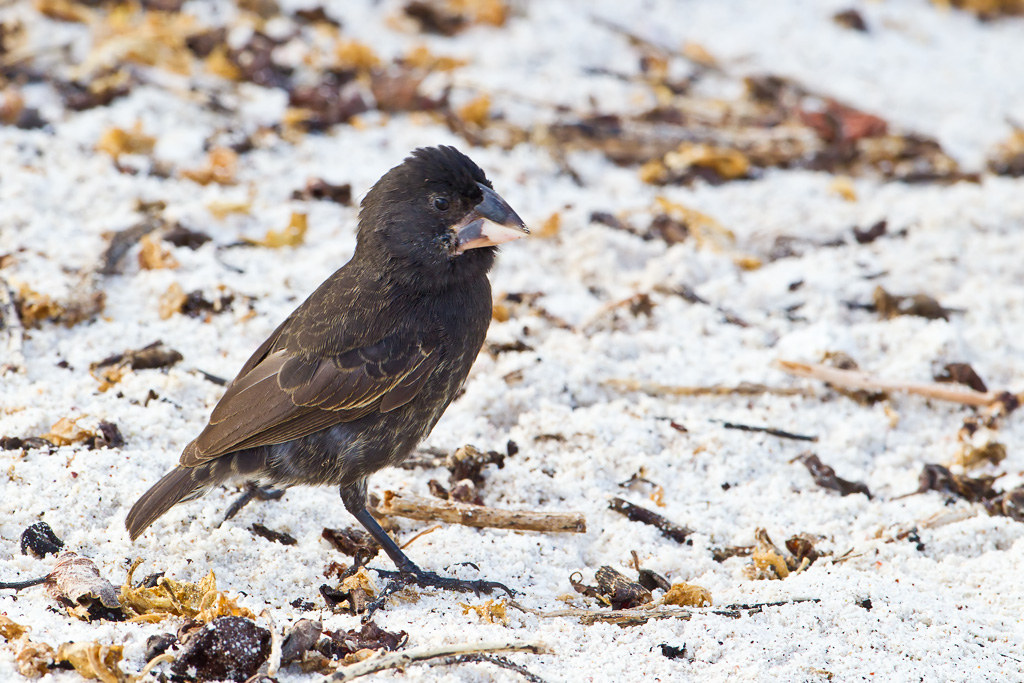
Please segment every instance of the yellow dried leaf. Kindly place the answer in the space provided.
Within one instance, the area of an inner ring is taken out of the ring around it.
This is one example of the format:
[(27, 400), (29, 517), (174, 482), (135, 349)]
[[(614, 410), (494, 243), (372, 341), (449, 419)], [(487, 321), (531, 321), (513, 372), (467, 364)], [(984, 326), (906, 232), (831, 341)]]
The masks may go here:
[(223, 219), (227, 216), (234, 213), (248, 214), (251, 210), (252, 204), (250, 200), (214, 200), (207, 204), (207, 210), (217, 219)]
[(447, 0), (453, 13), (465, 15), (474, 23), (488, 24), (495, 26), (503, 26), (507, 20), (509, 12), (507, 4), (504, 0)]
[(685, 57), (691, 61), (704, 67), (713, 68), (717, 66), (717, 61), (711, 53), (700, 44), (693, 42), (688, 42), (683, 45), (681, 53)]
[(49, 673), (50, 666), (54, 663), (56, 654), (50, 645), (43, 643), (36, 643), (25, 639), (15, 658), (16, 666), (20, 674), (27, 678), (38, 678)]
[(710, 246), (721, 249), (731, 246), (735, 241), (734, 233), (720, 224), (717, 220), (705, 214), (660, 196), (655, 198), (659, 209), (670, 216), (685, 224), (696, 239), (699, 247)]
[(369, 46), (364, 43), (354, 40), (347, 40), (339, 43), (335, 48), (335, 58), (339, 67), (343, 69), (370, 70), (380, 65), (381, 61)]
[(105, 152), (117, 159), (123, 154), (148, 154), (153, 151), (156, 139), (143, 133), (141, 123), (137, 122), (131, 131), (115, 127), (106, 130), (96, 144), (97, 151)]
[(661, 184), (667, 177), (668, 171), (663, 162), (659, 159), (653, 159), (643, 164), (639, 169), (638, 174), (641, 181), (648, 184)]
[(165, 320), (170, 318), (176, 314), (180, 313), (187, 300), (187, 296), (179, 284), (176, 282), (171, 284), (165, 292), (159, 297), (159, 314), (161, 318)]
[(238, 155), (233, 149), (222, 147), (216, 147), (210, 151), (205, 165), (199, 169), (182, 171), (181, 176), (203, 185), (213, 182), (223, 185), (232, 185), (236, 182), (235, 177), (238, 165)]
[(72, 419), (65, 417), (57, 421), (46, 434), (40, 435), (40, 437), (58, 446), (65, 446), (84, 441), (95, 434), (78, 426), (76, 423), (79, 418)]
[(560, 214), (556, 211), (544, 221), (539, 228), (533, 235), (540, 238), (551, 238), (558, 234), (560, 227)]
[(374, 596), (378, 591), (376, 586), (365, 568), (361, 567), (356, 573), (344, 579), (338, 589), (342, 592), (350, 592), (356, 589), (360, 589), (370, 596)]
[(172, 254), (170, 250), (164, 246), (159, 238), (151, 234), (146, 236), (141, 239), (141, 248), (138, 258), (139, 264), (142, 269), (164, 269), (177, 268), (179, 264)]
[(510, 312), (507, 305), (498, 303), (500, 304), (494, 304), (492, 308), (492, 319), (497, 322), (507, 322), (510, 318)]
[(156, 586), (149, 588), (132, 586), (132, 576), (142, 560), (136, 560), (130, 568), (120, 594), (122, 605), (126, 612), (133, 615), (132, 621), (150, 622), (173, 616), (191, 618), (207, 623), (222, 616), (240, 616), (256, 618), (251, 611), (238, 605), (235, 600), (217, 591), (215, 575), (212, 571), (198, 582), (181, 582), (165, 577), (159, 579)]
[(288, 226), (283, 231), (269, 230), (263, 240), (245, 240), (252, 244), (270, 248), (291, 247), (303, 244), (307, 228), (307, 215), (303, 213), (293, 212)]
[(749, 255), (741, 255), (734, 258), (734, 263), (742, 269), (744, 270), (751, 271), (759, 269), (763, 264), (762, 260), (757, 257)]
[(857, 200), (856, 192), (851, 178), (844, 176), (840, 176), (833, 180), (829, 187), (830, 191), (838, 195), (843, 199), (847, 201), (853, 202)]
[(81, 3), (70, 0), (35, 0), (34, 4), (37, 11), (46, 16), (55, 20), (83, 23), (90, 23), (93, 18), (93, 12)]
[(729, 180), (746, 177), (750, 169), (749, 159), (741, 152), (732, 148), (715, 146), (703, 143), (692, 143), (684, 142), (675, 150), (665, 155), (664, 164), (668, 169), (676, 171), (684, 171), (695, 166), (710, 169), (724, 179)]
[(38, 327), (41, 322), (45, 320), (57, 319), (63, 315), (64, 308), (54, 301), (48, 296), (35, 291), (23, 283), (19, 288), (18, 295), (18, 312), (23, 325), (28, 328)]
[(17, 639), (28, 633), (29, 628), (18, 624), (5, 615), (0, 614), (0, 635), (8, 641), (12, 641)]
[(491, 99), (488, 95), (484, 94), (470, 101), (458, 109), (458, 117), (465, 122), (473, 124), (482, 128), (487, 124), (490, 114)]
[(240, 80), (242, 74), (237, 67), (228, 57), (226, 49), (223, 45), (217, 45), (205, 60), (206, 69), (211, 73), (217, 76), (234, 81)]
[(187, 38), (195, 32), (195, 18), (191, 14), (174, 12), (142, 12), (136, 3), (122, 3), (113, 7), (101, 20), (94, 22), (94, 34), (93, 47), (79, 68), (77, 76), (85, 80), (92, 74), (129, 62), (158, 67), (183, 75), (189, 74), (195, 57), (187, 45)]
[(664, 604), (688, 607), (698, 607), (711, 606), (713, 603), (710, 591), (702, 587), (682, 582), (672, 584), (663, 599)]
[(466, 615), (471, 611), (476, 613), (479, 618), (489, 623), (500, 623), (504, 625), (508, 625), (508, 619), (506, 611), (506, 604), (504, 600), (500, 601), (496, 603), (492, 598), (479, 605), (471, 605), (467, 603), (459, 603), (463, 610), (463, 614)]
[(25, 103), (24, 98), (20, 91), (11, 86), (7, 86), (0, 95), (0, 124), (9, 126), (16, 124), (24, 111)]
[(439, 56), (432, 54), (425, 45), (418, 45), (411, 50), (404, 56), (402, 61), (410, 67), (420, 69), (427, 71), (451, 71), (466, 65), (467, 61), (447, 56)]
[(96, 641), (87, 643), (65, 643), (60, 645), (56, 658), (58, 662), (69, 662), (83, 678), (98, 680), (104, 683), (122, 683), (126, 680), (124, 673), (117, 667), (123, 656), (123, 647), (119, 645), (102, 645)]

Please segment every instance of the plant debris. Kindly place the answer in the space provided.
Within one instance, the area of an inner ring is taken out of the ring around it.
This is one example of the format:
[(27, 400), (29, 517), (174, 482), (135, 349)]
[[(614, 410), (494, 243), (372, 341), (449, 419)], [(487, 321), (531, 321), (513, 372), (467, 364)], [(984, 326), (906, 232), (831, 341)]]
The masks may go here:
[(944, 365), (940, 372), (933, 374), (933, 378), (936, 382), (945, 383), (956, 383), (967, 386), (975, 391), (983, 393), (987, 393), (988, 389), (985, 383), (972, 367), (969, 363), (949, 363)]
[(974, 478), (963, 475), (954, 474), (946, 467), (936, 464), (925, 464), (919, 477), (919, 486), (916, 493), (922, 493), (928, 491), (936, 491), (964, 499), (970, 502), (976, 502), (995, 499), (997, 493), (993, 488), (993, 483), (997, 477), (985, 475)]
[(817, 442), (818, 436), (798, 434), (775, 428), (769, 427), (744, 425), (723, 421), (722, 426), (726, 429), (733, 429), (743, 431), (765, 433), (774, 436), (796, 440)]
[(319, 640), (322, 632), (322, 626), (321, 622), (308, 619), (299, 619), (285, 635), (281, 649), (281, 662), (285, 663), (300, 660), (306, 652), (313, 649)]
[(342, 575), (342, 581), (339, 587), (335, 588), (325, 585), (321, 586), (320, 592), (330, 608), (336, 611), (360, 614), (366, 612), (367, 605), (379, 591), (364, 566), (353, 565), (355, 571), (347, 570)]
[(136, 371), (140, 370), (169, 368), (184, 358), (181, 353), (165, 345), (159, 340), (137, 350), (128, 350), (108, 357), (96, 363), (90, 364), (90, 373), (101, 382), (100, 391), (104, 391), (120, 381), (128, 369)]
[(171, 666), (171, 670), (175, 675), (192, 677), (199, 682), (228, 680), (242, 683), (257, 673), (258, 669), (269, 658), (271, 647), (271, 633), (260, 627), (250, 618), (235, 616), (224, 616), (216, 619), (190, 634)]
[(834, 469), (823, 463), (817, 455), (812, 453), (805, 453), (795, 459), (805, 465), (816, 483), (821, 487), (837, 491), (843, 496), (855, 493), (862, 493), (870, 499), (873, 497), (865, 483), (846, 480), (836, 476)]
[(57, 663), (67, 662), (85, 679), (96, 679), (104, 683), (125, 683), (126, 677), (118, 666), (123, 656), (123, 647), (119, 645), (103, 645), (97, 642), (80, 642), (76, 643), (62, 643), (58, 648), (55, 659)]
[(272, 530), (261, 524), (257, 523), (253, 523), (250, 528), (253, 534), (273, 542), (279, 543), (283, 545), (293, 545), (297, 544), (297, 540), (289, 534)]
[(408, 640), (408, 635), (405, 631), (389, 632), (377, 626), (374, 622), (370, 621), (362, 625), (359, 630), (337, 631), (324, 631), (326, 638), (320, 641), (316, 648), (323, 654), (333, 659), (345, 660), (348, 656), (356, 654), (363, 650), (378, 651), (394, 651), (404, 647)]
[(45, 585), (49, 594), (67, 608), (69, 613), (82, 619), (103, 618), (123, 618), (117, 589), (109, 581), (102, 577), (94, 562), (90, 559), (68, 550), (64, 550), (58, 556), (53, 568), (46, 579)]
[(653, 526), (665, 536), (680, 543), (688, 543), (687, 537), (694, 532), (689, 528), (680, 526), (660, 515), (647, 509), (628, 502), (623, 499), (616, 497), (609, 502), (609, 508), (625, 516), (631, 521), (639, 522)]
[(956, 309), (945, 308), (933, 297), (923, 294), (918, 294), (903, 296), (892, 295), (879, 285), (874, 291), (873, 298), (874, 307), (882, 319), (889, 319), (899, 316), (917, 316), (932, 320), (940, 319), (948, 321), (950, 313), (957, 312)]
[(182, 617), (206, 623), (223, 616), (256, 617), (251, 611), (238, 605), (235, 601), (217, 590), (216, 579), (212, 570), (197, 583), (177, 581), (161, 575), (150, 585), (132, 586), (133, 573), (142, 561), (137, 559), (131, 566), (120, 592), (121, 602), (126, 613), (132, 616), (133, 621), (155, 622), (170, 617)]
[(366, 532), (361, 529), (351, 528), (341, 529), (323, 528), (321, 536), (337, 550), (353, 558), (362, 557), (366, 561), (373, 559), (381, 549), (378, 543)]
[(42, 558), (49, 554), (57, 554), (65, 547), (62, 540), (56, 536), (51, 527), (44, 520), (33, 524), (23, 531), (21, 537), (21, 554), (26, 555), (31, 555), (38, 558)]
[(702, 587), (682, 582), (678, 582), (670, 586), (662, 600), (662, 604), (673, 605), (683, 607), (708, 607), (714, 605), (710, 591)]
[(320, 178), (309, 178), (304, 189), (294, 191), (291, 199), (300, 200), (330, 201), (345, 206), (352, 206), (352, 188), (350, 183), (338, 184), (332, 184)]
[(753, 580), (779, 580), (787, 578), (791, 573), (800, 573), (812, 564), (819, 556), (810, 537), (804, 536), (793, 536), (786, 544), (786, 549), (781, 549), (772, 542), (765, 529), (760, 528), (755, 531), (756, 546), (751, 554), (752, 563), (745, 568), (746, 575)]
[(538, 511), (522, 511), (506, 510), (452, 501), (438, 501), (387, 490), (380, 505), (375, 508), (375, 513), (387, 516), (399, 516), (423, 520), (462, 524), (467, 526), (550, 532), (585, 533), (587, 521), (581, 513), (562, 513)]
[(72, 298), (62, 301), (56, 301), (44, 294), (39, 293), (23, 283), (15, 295), (14, 300), (21, 323), (27, 329), (40, 328), (45, 321), (60, 324), (69, 328), (82, 322), (93, 318), (103, 311), (106, 301), (106, 293), (99, 291), (80, 291)]

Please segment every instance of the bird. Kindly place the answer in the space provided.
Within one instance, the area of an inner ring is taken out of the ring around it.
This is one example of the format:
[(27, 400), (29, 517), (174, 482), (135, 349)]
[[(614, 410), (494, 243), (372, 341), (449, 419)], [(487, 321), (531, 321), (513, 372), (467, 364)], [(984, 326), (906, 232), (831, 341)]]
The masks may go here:
[(453, 146), (418, 148), (376, 182), (360, 203), (355, 250), (350, 260), (330, 276), (262, 342), (228, 386), (201, 433), (183, 449), (178, 465), (141, 496), (126, 516), (125, 525), (133, 542), (172, 506), (204, 496), (211, 488), (238, 479), (274, 486), (337, 485), (344, 506), (391, 558), (398, 572), (386, 572), (397, 590), (405, 582), (451, 590), (485, 592), (507, 586), (491, 581), (464, 581), (421, 569), (403, 552), (367, 510), (367, 479), (375, 471), (401, 463), (433, 428), (461, 388), (483, 344), (493, 312), (489, 272), (495, 261), (498, 245), (526, 236), (530, 231), (509, 204), (497, 194), (481, 168)]

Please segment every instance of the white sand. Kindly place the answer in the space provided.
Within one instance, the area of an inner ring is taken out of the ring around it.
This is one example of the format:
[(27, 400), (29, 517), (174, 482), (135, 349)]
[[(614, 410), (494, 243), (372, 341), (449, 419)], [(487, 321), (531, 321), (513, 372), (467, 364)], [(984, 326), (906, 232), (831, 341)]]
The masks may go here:
[[(934, 363), (969, 362), (994, 390), (1024, 387), (1024, 181), (986, 176), (980, 185), (909, 186), (858, 179), (854, 203), (832, 194), (829, 174), (773, 170), (757, 181), (657, 189), (593, 154), (571, 156), (587, 186), (576, 188), (543, 150), (525, 144), (511, 152), (471, 148), (440, 126), (400, 116), (246, 154), (235, 188), (121, 173), (93, 145), (104, 128), (141, 123), (158, 141), (155, 156), (184, 169), (203, 165), (202, 139), (228, 124), (166, 87), (151, 84), (106, 107), (66, 114), (41, 85), (25, 92), (55, 122), (53, 134), (0, 127), (0, 253), (16, 255), (0, 276), (61, 299), (81, 286), (106, 246), (102, 233), (134, 224), (136, 200), (163, 200), (169, 217), (214, 237), (200, 250), (174, 249), (177, 270), (139, 270), (132, 250), (123, 275), (96, 280), (108, 303), (96, 323), (29, 330), (24, 347), (27, 372), (0, 379), (0, 436), (37, 436), (65, 415), (116, 422), (128, 442), (119, 450), (0, 451), (0, 581), (43, 575), (52, 563), (19, 554), (21, 530), (40, 519), (118, 585), (130, 557), (146, 558), (137, 576), (159, 571), (185, 581), (216, 572), (218, 583), (256, 613), (268, 608), (279, 627), (302, 617), (321, 618), (328, 629), (356, 628), (358, 617), (291, 608), (296, 597), (316, 602), (327, 562), (347, 560), (320, 539), (321, 528), (353, 525), (333, 489), (293, 489), (281, 502), (252, 505), (224, 527), (214, 528), (236, 490), (222, 490), (171, 511), (133, 545), (122, 524), (134, 500), (176, 462), (182, 447), (201, 429), (222, 390), (190, 370), (230, 377), (291, 308), (352, 254), (357, 209), (289, 199), (311, 176), (351, 183), (357, 197), (416, 145), (456, 144), (471, 155), (530, 226), (562, 212), (559, 236), (509, 244), (491, 278), (495, 292), (541, 292), (540, 305), (578, 327), (608, 303), (663, 284), (687, 284), (715, 305), (701, 306), (655, 292), (651, 318), (608, 313), (582, 332), (566, 331), (533, 314), (491, 325), (490, 342), (524, 340), (534, 351), (480, 357), (462, 395), (425, 444), (449, 450), (466, 443), (502, 451), (510, 438), (521, 448), (502, 470), (487, 469), (484, 498), (495, 507), (582, 511), (588, 520), (586, 535), (547, 535), (447, 526), (413, 543), (408, 552), (422, 567), (441, 570), (463, 559), (478, 564), (481, 576), (521, 589), (523, 605), (557, 610), (576, 570), (588, 580), (605, 563), (629, 574), (630, 550), (637, 550), (644, 566), (710, 590), (717, 605), (816, 598), (734, 619), (699, 610), (690, 621), (666, 620), (625, 628), (527, 616), (512, 610), (509, 626), (482, 623), (452, 596), (425, 591), (417, 604), (394, 603), (376, 617), (383, 629), (408, 631), (410, 646), (500, 638), (541, 639), (555, 654), (511, 657), (548, 681), (825, 681), (989, 681), (1023, 680), (1020, 568), (1024, 562), (1024, 525), (934, 493), (894, 500), (915, 489), (923, 464), (951, 461), (966, 408), (902, 396), (868, 408), (772, 368), (775, 358), (817, 361), (825, 351), (845, 351), (865, 369), (895, 379), (930, 381)], [(980, 169), (993, 144), (1010, 136), (1009, 119), (1024, 123), (1024, 20), (984, 23), (919, 2), (643, 2), (535, 2), (503, 29), (476, 28), (451, 39), (428, 38), (431, 50), (473, 60), (455, 75), (457, 101), (483, 89), (515, 121), (552, 119), (552, 109), (532, 101), (635, 112), (652, 103), (640, 87), (585, 71), (592, 66), (635, 74), (638, 54), (622, 37), (592, 23), (591, 16), (606, 17), (671, 48), (696, 41), (718, 58), (736, 88), (745, 73), (785, 74), (908, 129), (934, 136), (968, 169)], [(142, 669), (145, 639), (179, 624), (84, 623), (63, 615), (41, 588), (0, 594), (0, 612), (33, 628), (34, 640), (124, 643), (126, 672)], [(711, 215), (738, 235), (734, 253), (643, 240), (587, 222), (591, 211), (632, 212), (636, 225), (646, 225), (657, 194)], [(715, 563), (710, 548), (751, 544), (759, 526), (778, 543), (799, 532), (820, 537), (818, 550), (854, 557), (836, 565), (827, 557), (785, 581), (753, 581), (744, 576), (745, 557)], [(612, 377), (690, 386), (754, 382), (814, 389), (814, 397), (656, 398), (607, 388)], [(735, 253), (765, 255), (779, 234), (827, 241), (883, 219), (909, 236), (812, 251), (747, 272), (734, 265)], [(387, 57), (423, 40), (387, 23), (398, 3), (337, 2), (333, 11), (353, 34)], [(697, 530), (684, 546), (606, 509), (614, 495), (654, 509), (646, 494), (618, 487), (639, 470), (665, 488), (664, 516)], [(161, 339), (185, 357), (171, 370), (130, 373), (114, 390), (100, 394), (89, 363)], [(963, 312), (945, 322), (906, 317), (885, 321), (841, 302), (868, 301), (877, 283), (896, 293), (924, 292)], [(173, 283), (212, 294), (220, 284), (236, 294), (235, 310), (209, 319), (159, 318), (157, 298)], [(292, 250), (232, 249), (217, 260), (214, 247), (283, 227), (293, 209), (310, 213), (306, 243)], [(866, 482), (875, 499), (821, 490), (794, 457), (810, 449), (843, 478)], [(406, 678), (427, 681), (515, 681), (518, 676), (483, 664), (443, 668), (409, 667)], [(996, 434), (1008, 454), (997, 484), (1008, 489), (1024, 481), (1024, 431), (1016, 414)], [(280, 118), (284, 96), (252, 86), (241, 88), (243, 130)], [(448, 472), (390, 470), (373, 477), (370, 487), (426, 495), (428, 481)], [(818, 435), (815, 445), (722, 428), (721, 419)], [(967, 512), (964, 520), (920, 531), (920, 543), (886, 540), (940, 513)], [(214, 199), (244, 199), (252, 192), (253, 213), (216, 220), (205, 208)], [(865, 35), (837, 27), (829, 17), (855, 5), (873, 29)], [(293, 535), (299, 543), (288, 548), (251, 535), (253, 521)], [(0, 644), (0, 680), (18, 680), (12, 648)], [(50, 22), (53, 43), (82, 33), (79, 26)], [(688, 660), (662, 657), (661, 643), (686, 647)], [(716, 304), (750, 322), (746, 329), (726, 323)], [(56, 671), (41, 680), (79, 681), (75, 672)], [(281, 682), (316, 679), (285, 668)], [(429, 525), (404, 521), (405, 539)], [(787, 319), (784, 308), (799, 303), (798, 322)], [(252, 297), (256, 316), (247, 318), (243, 297)], [(203, 16), (211, 9), (193, 1), (187, 7)], [(515, 370), (523, 380), (509, 385), (502, 378)], [(17, 5), (1, 12), (33, 14)]]

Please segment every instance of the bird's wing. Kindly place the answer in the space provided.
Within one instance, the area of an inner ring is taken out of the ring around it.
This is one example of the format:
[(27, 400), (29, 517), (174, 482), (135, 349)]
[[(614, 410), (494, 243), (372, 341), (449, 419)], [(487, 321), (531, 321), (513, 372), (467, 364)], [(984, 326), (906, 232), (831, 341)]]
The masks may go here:
[(286, 348), (273, 351), (273, 343), (265, 343), (253, 358), (263, 355), (256, 363), (247, 363), (248, 371), (235, 379), (213, 411), (209, 424), (181, 456), (181, 466), (192, 467), (240, 449), (280, 443), (302, 437), (335, 424), (356, 420), (374, 411), (387, 412), (408, 403), (420, 390), (439, 362), (440, 352), (436, 345), (419, 341), (412, 342), (397, 333), (371, 345), (350, 350), (332, 357), (291, 352)]

